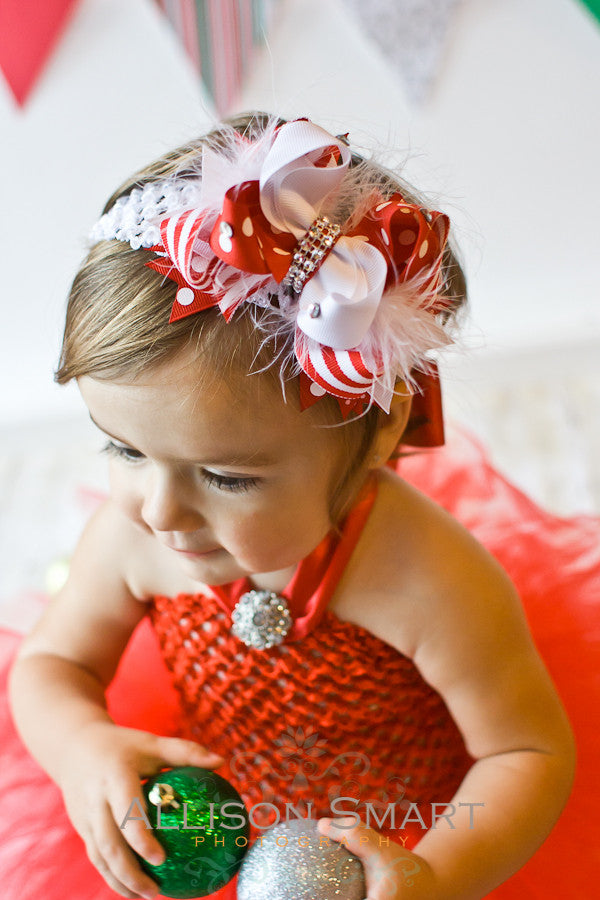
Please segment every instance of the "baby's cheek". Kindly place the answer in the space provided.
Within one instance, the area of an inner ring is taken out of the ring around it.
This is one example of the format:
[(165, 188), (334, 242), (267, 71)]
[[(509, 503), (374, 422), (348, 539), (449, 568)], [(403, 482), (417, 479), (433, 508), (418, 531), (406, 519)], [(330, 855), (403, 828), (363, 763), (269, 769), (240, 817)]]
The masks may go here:
[(255, 514), (241, 520), (230, 522), (226, 528), (221, 531), (220, 537), (227, 550), (244, 565), (255, 571), (268, 571), (272, 561), (277, 569), (281, 553), (280, 548), (286, 544), (282, 539), (281, 529), (277, 515), (269, 516)]
[(327, 526), (321, 527), (321, 521), (297, 515), (294, 508), (282, 506), (278, 508), (273, 508), (267, 513), (256, 515), (248, 522), (246, 527), (238, 532), (236, 540), (241, 556), (257, 571), (273, 571), (297, 564), (301, 559), (314, 549), (328, 530)]
[(145, 530), (149, 530), (142, 517), (143, 494), (139, 488), (134, 473), (129, 473), (116, 466), (110, 466), (109, 473), (109, 484), (111, 497), (120, 510), (132, 521), (142, 526)]

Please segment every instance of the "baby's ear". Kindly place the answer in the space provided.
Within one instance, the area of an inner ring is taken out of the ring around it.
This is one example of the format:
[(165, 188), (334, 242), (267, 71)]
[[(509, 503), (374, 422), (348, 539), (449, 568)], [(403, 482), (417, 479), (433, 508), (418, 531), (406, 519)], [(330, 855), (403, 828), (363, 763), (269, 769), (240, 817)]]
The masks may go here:
[(369, 456), (369, 468), (374, 469), (379, 468), (385, 465), (395, 450), (404, 432), (410, 414), (412, 399), (412, 394), (403, 381), (396, 382), (395, 393), (392, 400), (389, 414), (380, 413), (378, 427)]

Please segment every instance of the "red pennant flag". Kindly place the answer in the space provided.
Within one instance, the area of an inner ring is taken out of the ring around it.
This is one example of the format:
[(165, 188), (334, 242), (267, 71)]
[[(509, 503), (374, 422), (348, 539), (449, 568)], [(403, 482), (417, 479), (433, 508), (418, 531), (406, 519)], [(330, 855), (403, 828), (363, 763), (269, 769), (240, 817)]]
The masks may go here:
[(0, 68), (3, 72), (18, 104), (23, 105), (67, 22), (76, 0), (4, 0), (0, 0)]

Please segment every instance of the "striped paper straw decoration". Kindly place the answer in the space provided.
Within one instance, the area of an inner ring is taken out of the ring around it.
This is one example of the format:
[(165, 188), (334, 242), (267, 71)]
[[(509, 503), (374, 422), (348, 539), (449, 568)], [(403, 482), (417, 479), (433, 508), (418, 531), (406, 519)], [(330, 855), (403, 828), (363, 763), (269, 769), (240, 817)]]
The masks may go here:
[(212, 97), (219, 115), (225, 114), (236, 99), (242, 84), (243, 78), (251, 63), (255, 47), (263, 41), (274, 0), (157, 0), (158, 4), (172, 24), (184, 47)]

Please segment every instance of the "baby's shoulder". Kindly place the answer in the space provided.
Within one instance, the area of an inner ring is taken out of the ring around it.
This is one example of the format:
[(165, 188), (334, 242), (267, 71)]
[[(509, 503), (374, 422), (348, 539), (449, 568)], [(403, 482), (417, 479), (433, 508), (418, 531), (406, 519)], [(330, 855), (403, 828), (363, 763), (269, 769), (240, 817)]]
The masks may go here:
[(465, 574), (483, 571), (487, 575), (497, 571), (499, 567), (491, 555), (464, 526), (438, 504), (391, 471), (384, 470), (380, 473), (378, 494), (371, 516), (364, 531), (361, 551), (365, 558), (377, 563), (376, 570), (382, 572), (382, 580), (388, 583), (388, 575), (395, 574), (405, 585), (428, 592), (435, 588), (446, 589), (458, 579), (464, 587)]
[(494, 558), (467, 530), (439, 505), (391, 472), (383, 471), (380, 475), (378, 494), (372, 512), (339, 587), (333, 606), (335, 613), (356, 622), (394, 645), (411, 658), (433, 623), (462, 618), (481, 602), (484, 595), (511, 596), (515, 593), (508, 578)]
[(141, 600), (147, 599), (152, 593), (160, 593), (162, 586), (161, 577), (169, 563), (167, 554), (162, 554), (153, 535), (127, 517), (110, 498), (98, 508), (85, 527), (72, 561), (72, 566), (85, 578), (100, 582), (120, 582), (131, 595)]
[(98, 581), (117, 580), (128, 586), (131, 579), (131, 562), (139, 552), (140, 536), (132, 522), (124, 515), (111, 499), (106, 499), (96, 510), (87, 523), (78, 542), (71, 563), (71, 574), (79, 572)]

